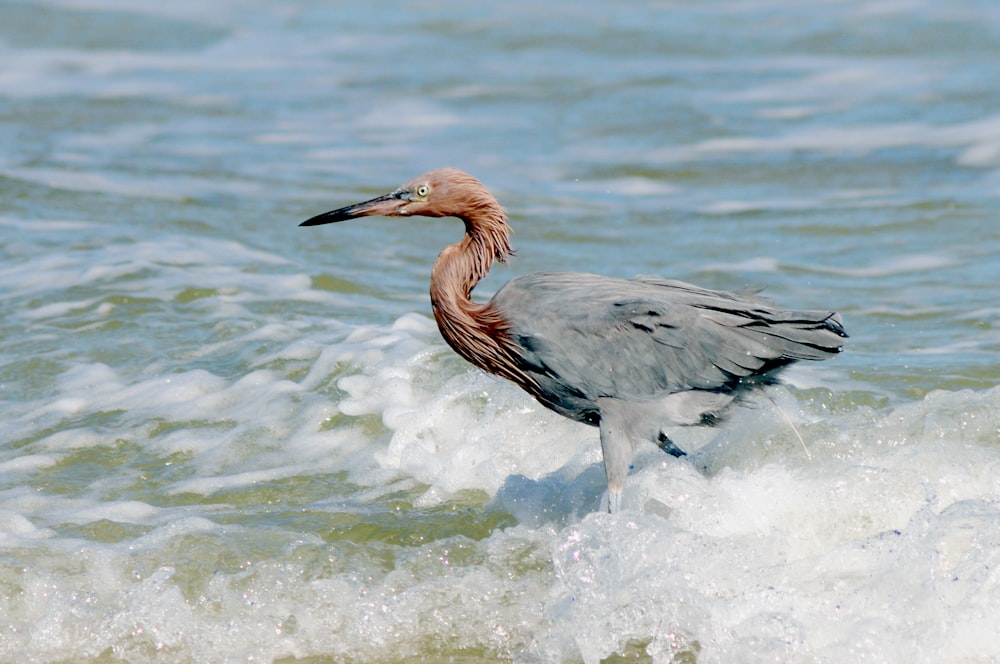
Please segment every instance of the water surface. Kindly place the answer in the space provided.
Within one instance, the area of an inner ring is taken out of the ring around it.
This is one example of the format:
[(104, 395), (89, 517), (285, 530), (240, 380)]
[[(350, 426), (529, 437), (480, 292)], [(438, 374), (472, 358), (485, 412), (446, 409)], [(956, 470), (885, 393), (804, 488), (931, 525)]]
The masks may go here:
[[(818, 661), (991, 661), (1000, 657), (1000, 378), (997, 285), (1000, 274), (1000, 11), (993, 2), (664, 2), (609, 8), (603, 3), (469, 3), (146, 2), (69, 0), (0, 3), (0, 588), (0, 662), (331, 661)], [(675, 438), (691, 455), (678, 463), (652, 447), (638, 454), (621, 515), (597, 513), (604, 483), (596, 430), (560, 419), (511, 386), (469, 367), (444, 345), (429, 315), (427, 280), (435, 253), (462, 232), (455, 220), (371, 220), (320, 228), (297, 228), (300, 219), (391, 189), (423, 170), (447, 164), (473, 172), (495, 192), (510, 214), (518, 257), (479, 286), (485, 296), (513, 275), (543, 269), (662, 275), (720, 288), (758, 287), (787, 307), (838, 309), (852, 334), (846, 353), (831, 362), (793, 368), (786, 381), (715, 429), (681, 431)]]

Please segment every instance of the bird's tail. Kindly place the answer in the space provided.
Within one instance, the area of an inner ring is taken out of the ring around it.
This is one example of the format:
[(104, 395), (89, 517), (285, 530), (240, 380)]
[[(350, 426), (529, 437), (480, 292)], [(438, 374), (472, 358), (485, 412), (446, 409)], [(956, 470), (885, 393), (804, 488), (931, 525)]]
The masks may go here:
[(775, 369), (798, 360), (824, 360), (841, 352), (847, 335), (839, 314), (832, 312), (806, 311), (787, 311), (769, 307), (757, 306), (745, 309), (733, 308), (727, 302), (717, 302), (701, 304), (703, 314), (720, 324), (739, 331), (746, 338), (757, 342), (757, 356), (764, 361), (764, 366), (753, 373), (764, 375)]
[[(840, 314), (833, 312), (808, 312), (782, 311), (778, 310), (765, 312), (756, 326), (760, 334), (765, 335), (773, 342), (778, 342), (777, 347), (783, 357), (792, 360), (823, 360), (843, 351), (844, 341), (847, 337)], [(746, 327), (750, 330), (755, 329), (755, 322), (749, 322)]]

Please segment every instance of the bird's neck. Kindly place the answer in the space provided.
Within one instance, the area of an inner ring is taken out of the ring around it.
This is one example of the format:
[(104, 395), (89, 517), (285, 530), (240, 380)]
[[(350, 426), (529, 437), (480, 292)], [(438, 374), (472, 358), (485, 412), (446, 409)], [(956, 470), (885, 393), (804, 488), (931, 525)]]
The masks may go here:
[(438, 257), (432, 270), (431, 289), (432, 302), (436, 293), (445, 299), (460, 302), (471, 303), (471, 292), (481, 279), (485, 277), (495, 261), (505, 262), (514, 253), (509, 243), (510, 228), (500, 204), (495, 204), (463, 220), (467, 231), (461, 241), (445, 248)]
[(501, 208), (497, 204), (494, 209), (471, 218), (464, 218), (466, 233), (462, 240), (445, 248), (438, 257), (432, 270), (430, 292), (435, 318), (444, 339), (457, 353), (471, 363), (485, 370), (522, 384), (527, 378), (517, 369), (516, 348), (508, 336), (509, 322), (491, 304), (477, 304), (471, 298), (471, 292), (497, 259), (503, 262), (514, 254), (509, 243), (510, 229)]

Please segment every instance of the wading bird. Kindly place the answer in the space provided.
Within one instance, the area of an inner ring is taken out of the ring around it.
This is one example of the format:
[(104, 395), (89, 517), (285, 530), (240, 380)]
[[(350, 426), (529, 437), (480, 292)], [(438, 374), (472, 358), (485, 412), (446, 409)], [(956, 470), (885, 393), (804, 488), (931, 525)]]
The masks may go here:
[(724, 409), (747, 390), (775, 382), (776, 371), (797, 360), (823, 360), (840, 353), (846, 335), (838, 313), (782, 310), (754, 294), (717, 291), (657, 277), (639, 277), (629, 280), (576, 272), (540, 272), (509, 280), (486, 304), (474, 303), (470, 294), (495, 261), (505, 262), (513, 253), (509, 241), (510, 230), (504, 209), (477, 179), (457, 169), (443, 168), (423, 174), (390, 193), (313, 217), (300, 225), (312, 226), (375, 215), (394, 217), (457, 217), (466, 225), (464, 238), (442, 250), (431, 270), (430, 293), (434, 314), (444, 340), (461, 356), (479, 368), (514, 382), (545, 406), (566, 417), (599, 428), (607, 480), (609, 512), (618, 512), (636, 441), (649, 440), (676, 457), (684, 454), (663, 432), (667, 425), (714, 424)]

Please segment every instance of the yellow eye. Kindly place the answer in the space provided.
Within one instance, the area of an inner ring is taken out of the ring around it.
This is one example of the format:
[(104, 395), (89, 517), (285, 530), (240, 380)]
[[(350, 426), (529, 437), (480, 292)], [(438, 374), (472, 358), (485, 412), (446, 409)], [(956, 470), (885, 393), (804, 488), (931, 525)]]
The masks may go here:
[(426, 197), (429, 193), (430, 189), (428, 185), (422, 184), (416, 188), (415, 192), (418, 197), (422, 198)]

